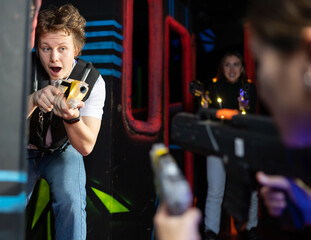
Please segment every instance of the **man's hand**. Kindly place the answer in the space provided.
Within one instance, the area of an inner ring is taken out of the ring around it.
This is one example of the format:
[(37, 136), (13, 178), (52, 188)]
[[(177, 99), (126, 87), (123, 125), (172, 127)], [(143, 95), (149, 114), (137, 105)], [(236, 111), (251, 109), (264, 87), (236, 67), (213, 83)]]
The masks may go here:
[(289, 200), (297, 207), (301, 214), (303, 218), (304, 224), (311, 225), (311, 197), (310, 188), (305, 185), (298, 184), (301, 182), (292, 180), (283, 176), (273, 176), (267, 175), (262, 172), (258, 172), (256, 177), (259, 183), (263, 186), (260, 192), (266, 206), (268, 210), (271, 215), (276, 217), (281, 216), (283, 211), (287, 207), (286, 194)]
[(33, 101), (33, 105), (39, 107), (41, 111), (46, 112), (44, 113), (52, 111), (55, 99), (55, 96), (60, 93), (60, 90), (55, 87), (51, 85), (50, 85), (46, 87), (33, 93), (32, 99)]
[(243, 98), (239, 97), (237, 98), (239, 105), (240, 110), (242, 108), (246, 110), (249, 110), (250, 108), (249, 104), (249, 100), (241, 99)]
[(286, 207), (287, 205), (285, 193), (289, 193), (290, 189), (290, 185), (287, 179), (287, 178), (280, 176), (271, 176), (267, 175), (262, 172), (258, 172), (256, 176), (258, 181), (262, 186), (260, 193), (263, 198), (265, 204), (271, 216), (278, 217), (282, 215), (283, 211)]
[(66, 99), (62, 93), (58, 93), (60, 94), (56, 95), (53, 104), (54, 107), (53, 112), (54, 114), (67, 120), (78, 117), (79, 115), (79, 110), (77, 109), (84, 107), (84, 102), (80, 101), (77, 101), (76, 104), (75, 108), (72, 108), (68, 103)]
[(161, 205), (155, 216), (154, 221), (156, 228), (156, 235), (158, 240), (197, 240), (201, 239), (199, 231), (199, 224), (201, 220), (201, 214), (199, 210), (195, 208), (191, 208), (186, 211), (183, 215), (177, 216), (172, 216), (168, 215), (165, 206)]

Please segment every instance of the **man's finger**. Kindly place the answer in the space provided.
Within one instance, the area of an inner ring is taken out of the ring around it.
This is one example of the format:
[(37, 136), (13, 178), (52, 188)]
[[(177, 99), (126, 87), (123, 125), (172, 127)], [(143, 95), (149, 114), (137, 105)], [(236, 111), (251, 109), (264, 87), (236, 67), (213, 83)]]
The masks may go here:
[(49, 88), (50, 86), (51, 93), (54, 95), (56, 95), (62, 92), (57, 88), (53, 86), (50, 85)]
[(40, 111), (42, 111), (44, 113), (48, 112), (43, 108), (40, 107)]
[(290, 184), (287, 178), (286, 178), (282, 176), (277, 176), (266, 175), (266, 174), (262, 172), (258, 172), (256, 175), (257, 181), (262, 185), (272, 188), (274, 188), (282, 190), (289, 190), (290, 188)]

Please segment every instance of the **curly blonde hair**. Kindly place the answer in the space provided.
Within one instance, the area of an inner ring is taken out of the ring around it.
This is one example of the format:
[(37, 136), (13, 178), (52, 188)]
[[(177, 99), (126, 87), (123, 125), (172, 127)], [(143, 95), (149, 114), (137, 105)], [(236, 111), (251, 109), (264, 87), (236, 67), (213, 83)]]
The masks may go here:
[(71, 4), (67, 4), (58, 8), (51, 6), (47, 9), (40, 11), (38, 18), (38, 20), (35, 37), (35, 48), (38, 49), (38, 41), (40, 36), (47, 33), (52, 32), (61, 31), (65, 31), (68, 35), (73, 34), (74, 43), (78, 53), (77, 56), (79, 56), (83, 47), (85, 43), (85, 30), (86, 20), (80, 14), (77, 8), (76, 8)]

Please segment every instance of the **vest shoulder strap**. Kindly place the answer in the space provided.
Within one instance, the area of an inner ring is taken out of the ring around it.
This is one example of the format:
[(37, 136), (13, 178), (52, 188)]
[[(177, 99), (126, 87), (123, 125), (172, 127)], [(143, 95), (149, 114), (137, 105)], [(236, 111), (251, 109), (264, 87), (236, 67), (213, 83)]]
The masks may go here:
[(44, 68), (36, 54), (36, 52), (33, 52), (32, 55), (32, 60), (31, 79), (32, 80), (31, 83), (32, 85), (30, 89), (31, 89), (31, 93), (32, 93), (49, 85), (50, 81), (49, 75), (46, 72)]
[[(87, 64), (84, 60), (80, 59), (78, 59), (76, 64), (69, 77), (69, 78), (77, 80), (81, 80), (87, 65)], [(83, 100), (84, 101), (88, 98), (100, 74), (100, 73), (92, 64), (91, 66), (91, 70), (85, 82), (89, 84), (89, 90)]]

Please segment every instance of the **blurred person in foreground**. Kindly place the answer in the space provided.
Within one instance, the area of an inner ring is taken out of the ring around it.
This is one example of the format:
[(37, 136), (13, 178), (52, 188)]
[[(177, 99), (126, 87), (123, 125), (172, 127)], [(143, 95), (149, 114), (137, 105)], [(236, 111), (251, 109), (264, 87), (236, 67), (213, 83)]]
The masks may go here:
[[(261, 98), (269, 109), (279, 129), (282, 139), (286, 146), (291, 148), (304, 150), (311, 147), (311, 1), (307, 0), (262, 0), (252, 2), (249, 14), (249, 21), (252, 33), (251, 47), (258, 62), (258, 75)], [(305, 225), (311, 225), (311, 198), (310, 189), (306, 184), (302, 184), (294, 179), (290, 179), (284, 176), (269, 176), (262, 172), (257, 173), (257, 181), (262, 185), (261, 194), (268, 209), (269, 213), (273, 216), (281, 216), (283, 211), (287, 205), (286, 197), (296, 205), (300, 211)]]

